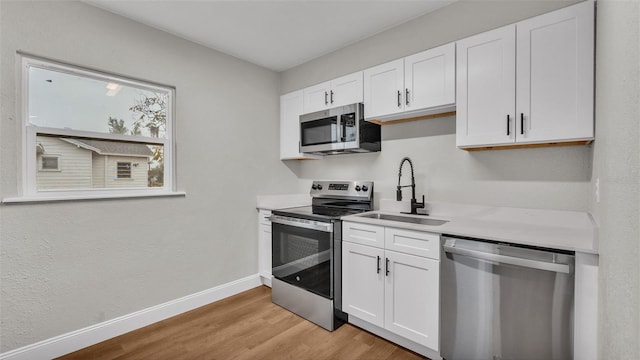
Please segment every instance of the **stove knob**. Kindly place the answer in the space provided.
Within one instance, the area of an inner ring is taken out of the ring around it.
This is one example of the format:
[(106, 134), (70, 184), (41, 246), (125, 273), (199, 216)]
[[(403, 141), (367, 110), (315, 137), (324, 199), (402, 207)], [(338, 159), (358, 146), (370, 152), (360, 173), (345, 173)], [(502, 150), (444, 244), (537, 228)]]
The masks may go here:
[(322, 190), (322, 188), (323, 188), (321, 184), (318, 184), (317, 187), (318, 190)]
[(365, 185), (362, 186), (362, 191), (366, 192), (368, 189), (369, 188)]
[(312, 190), (317, 190), (318, 188), (319, 187), (315, 184), (312, 185)]
[(356, 185), (355, 188), (356, 191), (360, 191), (361, 189), (362, 188), (358, 185)]

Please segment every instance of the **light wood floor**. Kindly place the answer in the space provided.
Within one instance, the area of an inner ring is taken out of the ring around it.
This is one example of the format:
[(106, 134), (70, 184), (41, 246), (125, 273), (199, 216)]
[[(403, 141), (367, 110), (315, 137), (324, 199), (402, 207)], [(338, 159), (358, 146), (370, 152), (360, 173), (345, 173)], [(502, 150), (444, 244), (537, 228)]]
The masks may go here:
[(79, 359), (207, 359), (279, 359), (311, 360), (334, 359), (340, 360), (361, 359), (398, 360), (418, 359), (422, 357), (347, 323), (333, 332), (329, 332), (272, 303), (270, 288), (262, 286), (120, 336), (64, 356), (59, 358), (64, 360)]

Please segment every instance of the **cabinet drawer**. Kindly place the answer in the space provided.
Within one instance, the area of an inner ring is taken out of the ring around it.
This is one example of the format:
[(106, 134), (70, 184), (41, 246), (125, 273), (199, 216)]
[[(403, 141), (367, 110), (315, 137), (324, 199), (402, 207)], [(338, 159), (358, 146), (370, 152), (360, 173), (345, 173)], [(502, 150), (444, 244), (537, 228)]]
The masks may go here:
[(437, 234), (393, 228), (386, 227), (385, 230), (385, 248), (388, 249), (408, 254), (420, 256), (438, 260), (440, 259), (440, 236)]
[(261, 209), (259, 209), (259, 214), (258, 212), (259, 220), (259, 224), (269, 225), (270, 226), (271, 225), (271, 221), (268, 219), (271, 215), (271, 210)]
[(384, 248), (385, 240), (384, 242), (385, 233), (385, 229), (383, 226), (379, 226), (357, 223), (347, 222), (343, 222), (343, 241), (346, 241), (380, 248)]

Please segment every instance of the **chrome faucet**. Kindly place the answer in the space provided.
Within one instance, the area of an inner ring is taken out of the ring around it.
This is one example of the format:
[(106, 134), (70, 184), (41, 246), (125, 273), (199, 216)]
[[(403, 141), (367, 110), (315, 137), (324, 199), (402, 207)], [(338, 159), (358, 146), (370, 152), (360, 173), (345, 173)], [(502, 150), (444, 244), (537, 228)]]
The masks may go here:
[[(410, 214), (418, 214), (417, 209), (425, 207), (425, 198), (423, 194), (422, 198), (422, 202), (417, 202), (415, 191), (415, 187), (414, 170), (412, 162), (410, 158), (406, 157), (402, 159), (400, 164), (398, 176), (397, 197), (397, 201), (402, 201), (402, 188), (411, 186), (412, 190), (411, 206), (411, 210)], [(402, 167), (405, 162), (409, 163), (411, 170), (411, 185), (401, 185)]]

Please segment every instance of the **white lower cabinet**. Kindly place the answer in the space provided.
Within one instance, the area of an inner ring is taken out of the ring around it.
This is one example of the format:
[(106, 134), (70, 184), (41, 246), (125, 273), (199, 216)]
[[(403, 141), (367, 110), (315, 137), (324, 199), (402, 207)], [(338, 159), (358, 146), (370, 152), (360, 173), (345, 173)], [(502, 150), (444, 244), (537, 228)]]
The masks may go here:
[(369, 246), (361, 245), (344, 241), (343, 246), (342, 268), (343, 274), (343, 311), (352, 316), (356, 316), (377, 326), (384, 327), (384, 280), (383, 263), (385, 254), (384, 250)]
[(384, 308), (385, 320), (383, 325), (386, 329), (406, 338), (438, 351), (439, 313), (439, 261), (431, 259), (390, 251), (385, 251), (385, 257), (388, 261), (389, 273), (386, 277), (385, 285)]
[(271, 221), (268, 219), (271, 214), (271, 210), (259, 209), (258, 216), (259, 216), (258, 235), (258, 260), (259, 274), (264, 285), (271, 286), (272, 266), (272, 238)]
[[(362, 237), (352, 230), (362, 228), (361, 224), (343, 222), (343, 310), (352, 316), (435, 351), (439, 351), (439, 250), (439, 235), (428, 233), (378, 226), (366, 225), (370, 229), (376, 228), (385, 234), (385, 244), (381, 247), (360, 244)], [(388, 249), (398, 246), (399, 239), (404, 239), (403, 243), (411, 246), (401, 246), (402, 252)], [(433, 257), (423, 256), (434, 253)]]

